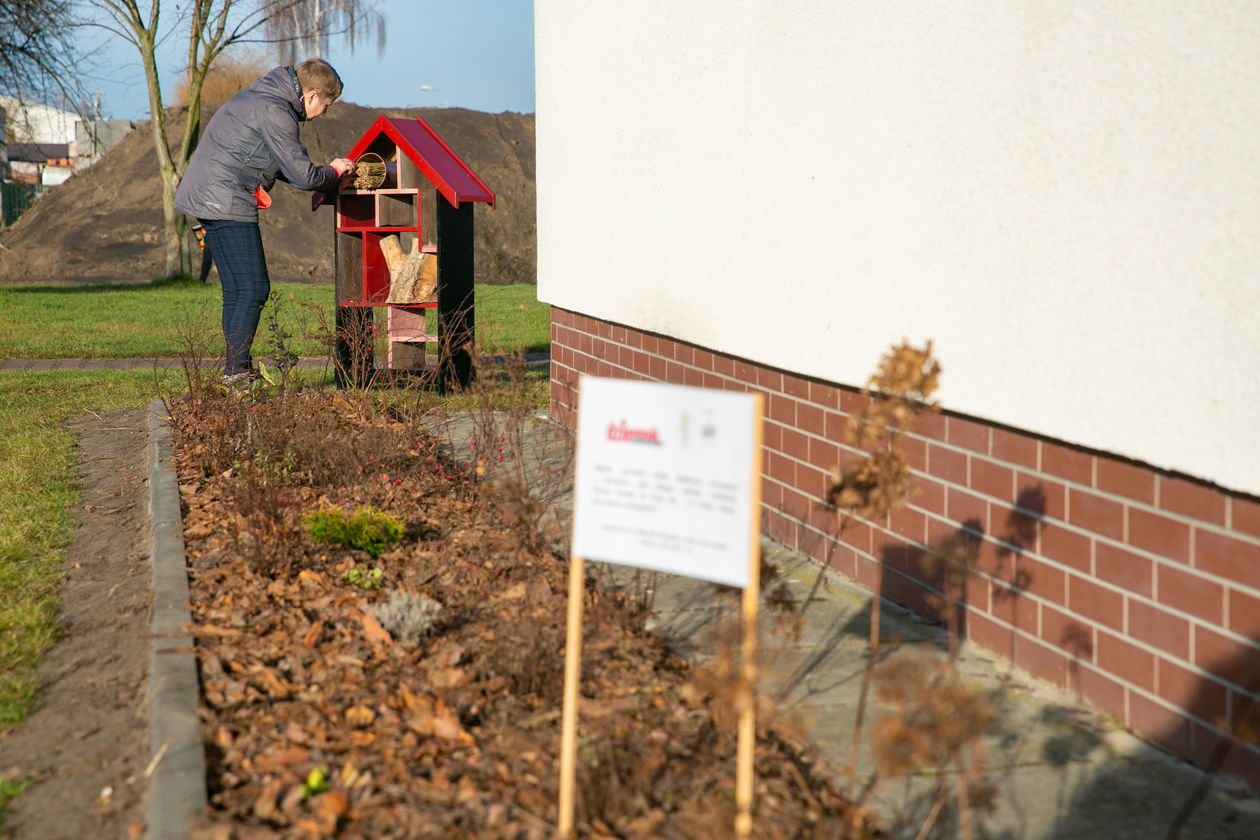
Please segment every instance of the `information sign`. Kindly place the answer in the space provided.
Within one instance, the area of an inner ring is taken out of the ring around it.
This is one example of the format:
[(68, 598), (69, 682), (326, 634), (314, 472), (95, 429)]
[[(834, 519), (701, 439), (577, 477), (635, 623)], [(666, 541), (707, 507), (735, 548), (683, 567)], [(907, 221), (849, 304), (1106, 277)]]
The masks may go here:
[(735, 799), (735, 838), (746, 840), (751, 836), (754, 775), (756, 644), (759, 579), (759, 515), (762, 396), (662, 384), (582, 376), (579, 385), (579, 411), (567, 630), (557, 835), (571, 839), (574, 826), (578, 702), (586, 558), (658, 570), (743, 588), (741, 619), (743, 630), (740, 689), (736, 701), (738, 720)]
[(656, 383), (583, 376), (580, 381), (574, 499), (572, 553), (580, 557), (669, 572), (741, 588), (748, 586), (753, 484), (759, 453), (754, 441), (757, 407), (754, 395)]

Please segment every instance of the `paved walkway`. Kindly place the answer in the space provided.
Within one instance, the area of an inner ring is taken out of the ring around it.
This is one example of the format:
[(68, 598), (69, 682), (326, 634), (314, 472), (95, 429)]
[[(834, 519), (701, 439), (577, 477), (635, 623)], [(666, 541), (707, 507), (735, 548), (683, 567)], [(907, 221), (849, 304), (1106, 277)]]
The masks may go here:
[[(184, 364), (184, 359), (164, 357), (160, 358), (130, 359), (107, 358), (93, 359), (0, 359), (0, 370), (35, 371), (98, 370), (125, 370), (165, 368), (178, 368)], [(298, 360), (298, 366), (305, 368), (329, 368), (332, 362), (326, 357), (305, 357)], [(528, 364), (539, 363), (549, 360), (549, 353), (527, 353), (522, 356)], [(425, 358), (428, 365), (435, 365), (437, 360), (432, 353)], [(486, 357), (490, 361), (501, 361), (501, 357)]]
[(181, 360), (173, 358), (139, 359), (110, 359), (0, 359), (0, 370), (35, 371), (90, 370), (128, 370), (179, 367)]
[[(184, 360), (179, 358), (155, 358), (135, 359), (101, 358), (99, 359), (0, 359), (0, 370), (42, 372), (84, 370), (150, 370), (182, 367)], [(323, 368), (330, 366), (330, 361), (324, 357), (301, 358), (297, 366), (305, 368)], [(214, 362), (208, 361), (207, 364), (213, 366)]]
[[(1210, 779), (1195, 768), (1136, 738), (1057, 689), (995, 657), (964, 644), (958, 665), (967, 683), (982, 690), (998, 711), (987, 735), (982, 777), (994, 787), (993, 813), (976, 819), (990, 837), (1008, 840), (1158, 840), (1175, 837), (1208, 840), (1255, 840), (1260, 837), (1260, 800), (1236, 779)], [(840, 769), (847, 762), (864, 664), (871, 603), (870, 593), (838, 575), (828, 574), (804, 613), (805, 627), (795, 641), (765, 633), (762, 689), (776, 712), (801, 723), (831, 765)], [(712, 654), (715, 629), (724, 609), (712, 583), (594, 563), (589, 567), (607, 582), (649, 594), (653, 607), (652, 623), (683, 654), (701, 662)], [(523, 456), (520, 468), (536, 495), (549, 506), (557, 543), (564, 546), (572, 492), (572, 449), (566, 434), (542, 415), (529, 418), (521, 435)], [(897, 840), (915, 838), (934, 802), (933, 791), (945, 779), (928, 773), (885, 780), (877, 789), (872, 803)], [(884, 600), (881, 611), (882, 650), (886, 661), (915, 656), (940, 657), (946, 641), (940, 629)], [(812, 560), (765, 539), (765, 558), (780, 570), (798, 601), (811, 594), (820, 569)], [(441, 431), (457, 453), (480, 431), (470, 417), (443, 421)], [(858, 774), (867, 778), (875, 764), (868, 746), (871, 724), (886, 708), (876, 704), (869, 709)], [(942, 811), (934, 837), (961, 837), (952, 807)]]

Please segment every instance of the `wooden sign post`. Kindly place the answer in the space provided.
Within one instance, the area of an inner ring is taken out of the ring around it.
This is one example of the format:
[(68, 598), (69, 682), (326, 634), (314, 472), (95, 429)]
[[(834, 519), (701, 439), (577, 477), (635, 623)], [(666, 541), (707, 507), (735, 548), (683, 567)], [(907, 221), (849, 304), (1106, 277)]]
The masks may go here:
[(742, 592), (741, 609), (743, 636), (741, 651), (741, 665), (742, 677), (739, 698), (739, 711), (736, 774), (736, 796), (737, 814), (735, 826), (737, 839), (744, 840), (750, 836), (752, 825), (751, 811), (754, 787), (755, 701), (758, 603), (760, 594), (760, 516), (760, 473), (758, 463), (762, 442), (761, 410), (763, 398), (756, 394), (757, 420), (754, 430), (754, 450), (756, 454), (750, 520), (750, 541), (753, 547), (749, 557), (749, 580)]
[(583, 605), (584, 591), (584, 562), (581, 557), (573, 556), (570, 564), (568, 615), (566, 634), (565, 680), (563, 697), (562, 742), (561, 746), (558, 833), (563, 838), (572, 838), (575, 798), (577, 711), (579, 692)]
[(584, 376), (579, 383), (581, 407), (578, 425), (560, 771), (558, 835), (565, 838), (573, 837), (584, 574), (584, 557), (688, 576), (742, 588), (741, 617), (743, 626), (736, 777), (736, 837), (747, 838), (751, 833), (754, 775), (756, 653), (760, 558), (760, 472), (763, 396), (670, 385)]

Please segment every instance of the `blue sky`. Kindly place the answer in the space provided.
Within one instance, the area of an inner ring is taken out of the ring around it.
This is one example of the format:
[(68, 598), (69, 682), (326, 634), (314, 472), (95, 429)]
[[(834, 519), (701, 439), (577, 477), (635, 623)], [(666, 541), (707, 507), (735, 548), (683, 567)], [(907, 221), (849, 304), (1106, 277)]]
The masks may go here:
[[(343, 100), (370, 107), (447, 106), (496, 113), (503, 111), (534, 112), (533, 0), (380, 0), (375, 4), (386, 20), (386, 47), (378, 53), (374, 42), (353, 52), (338, 42), (325, 57), (336, 67), (344, 82)], [(98, 59), (105, 68), (89, 82), (89, 88), (101, 90), (103, 115), (126, 119), (148, 119), (147, 95), (137, 51), (115, 37), (105, 43)], [(187, 42), (186, 29), (167, 39), (157, 55), (164, 97), (169, 102), (183, 76)], [(175, 21), (174, 3), (163, 2), (163, 18)]]

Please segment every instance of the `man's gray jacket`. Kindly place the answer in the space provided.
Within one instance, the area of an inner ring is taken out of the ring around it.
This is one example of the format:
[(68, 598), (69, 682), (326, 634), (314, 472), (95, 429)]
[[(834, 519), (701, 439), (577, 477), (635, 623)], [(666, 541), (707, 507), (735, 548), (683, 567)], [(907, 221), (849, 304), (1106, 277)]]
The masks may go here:
[(175, 198), (174, 209), (199, 220), (230, 220), (256, 223), (258, 216), (255, 192), (259, 186), (269, 190), (279, 177), (301, 190), (331, 191), (340, 180), (332, 166), (315, 166), (300, 142), (298, 124), (306, 119), (301, 87), (292, 66), (274, 68), (221, 106), (210, 121), (186, 169)]

